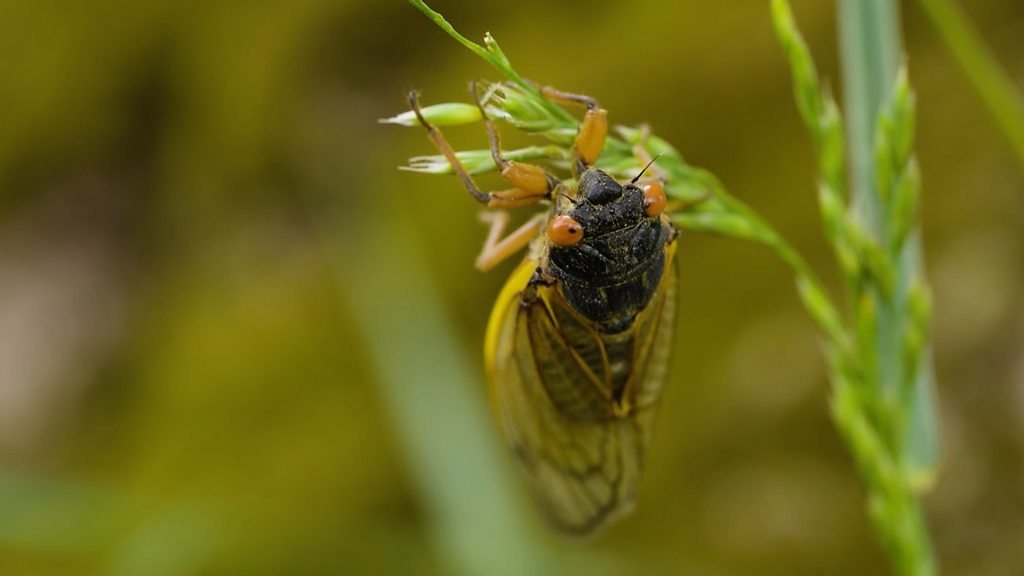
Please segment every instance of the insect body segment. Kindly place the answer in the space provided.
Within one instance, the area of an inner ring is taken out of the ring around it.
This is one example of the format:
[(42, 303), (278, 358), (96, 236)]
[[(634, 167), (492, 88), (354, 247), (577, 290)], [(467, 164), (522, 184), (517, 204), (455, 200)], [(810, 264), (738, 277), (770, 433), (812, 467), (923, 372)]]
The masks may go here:
[(676, 273), (673, 264), (677, 232), (664, 212), (665, 198), (660, 183), (620, 183), (595, 166), (607, 132), (606, 112), (592, 99), (543, 87), (540, 93), (557, 102), (586, 105), (587, 109), (573, 147), (573, 169), (579, 184), (570, 188), (538, 166), (507, 161), (502, 157), (497, 129), (476, 100), (486, 123), (493, 158), (502, 176), (515, 187), (501, 192), (482, 192), (462, 166), (441, 133), (423, 119), (414, 93), (409, 101), (431, 137), (475, 199), (491, 208), (522, 206), (547, 201), (551, 208), (502, 238), (509, 217), (503, 211), (488, 214), (491, 230), (476, 266), (486, 270), (530, 244), (530, 251), (504, 287), (491, 315), (484, 349), (493, 406), (506, 440), (521, 465), (532, 494), (550, 523), (567, 534), (588, 534), (631, 509), (643, 467), (654, 411), (666, 376), (675, 317)]

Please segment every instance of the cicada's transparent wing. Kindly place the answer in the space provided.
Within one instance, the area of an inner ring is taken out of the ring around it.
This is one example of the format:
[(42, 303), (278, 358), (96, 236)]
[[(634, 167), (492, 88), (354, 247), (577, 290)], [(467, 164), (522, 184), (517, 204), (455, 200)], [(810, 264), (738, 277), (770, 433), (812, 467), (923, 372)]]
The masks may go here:
[(671, 340), (675, 303), (675, 273), (668, 258), (661, 286), (635, 328), (644, 339), (633, 346), (648, 365), (637, 371), (632, 388), (647, 402), (639, 409), (616, 415), (610, 395), (608, 360), (599, 334), (556, 322), (552, 308), (561, 304), (552, 301), (560, 297), (555, 289), (541, 291), (541, 297), (523, 305), (519, 296), (536, 266), (536, 262), (525, 262), (510, 279), (496, 305), (488, 331), (487, 360), (493, 405), (508, 443), (524, 471), (533, 496), (552, 525), (569, 534), (586, 535), (631, 509), (648, 441), (654, 403), (666, 371), (668, 343), (663, 350), (657, 338)]
[(524, 470), (532, 495), (550, 522), (566, 533), (585, 534), (609, 520), (612, 513), (623, 509), (632, 498), (625, 488), (634, 484), (632, 477), (637, 467), (633, 462), (625, 462), (626, 452), (632, 450), (632, 438), (620, 438), (623, 429), (616, 420), (574, 421), (561, 414), (552, 401), (538, 370), (530, 335), (530, 308), (544, 307), (540, 300), (522, 308), (517, 298), (506, 304), (498, 336), (492, 384), (493, 402), (507, 442)]

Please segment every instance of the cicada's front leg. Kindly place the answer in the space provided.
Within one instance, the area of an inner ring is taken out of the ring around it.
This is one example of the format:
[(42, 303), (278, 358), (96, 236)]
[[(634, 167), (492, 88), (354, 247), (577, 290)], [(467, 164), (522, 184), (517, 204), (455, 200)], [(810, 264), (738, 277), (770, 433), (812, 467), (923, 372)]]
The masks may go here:
[(477, 185), (469, 173), (458, 159), (454, 151), (439, 129), (428, 122), (422, 115), (416, 91), (414, 91), (409, 93), (409, 102), (420, 123), (427, 131), (429, 136), (438, 149), (442, 153), (474, 199), (490, 208), (512, 208), (528, 205), (550, 198), (551, 192), (558, 185), (558, 180), (537, 166), (505, 160), (500, 153), (497, 134), (492, 121), (484, 114), (485, 120), (490, 137), (492, 154), (502, 176), (513, 184), (515, 188), (493, 192), (483, 192)]
[(588, 96), (563, 92), (549, 86), (540, 87), (541, 93), (547, 98), (558, 103), (567, 104), (585, 105), (587, 109), (573, 146), (574, 166), (577, 177), (595, 164), (603, 149), (607, 134), (608, 127), (607, 120), (607, 111), (601, 107), (596, 100)]

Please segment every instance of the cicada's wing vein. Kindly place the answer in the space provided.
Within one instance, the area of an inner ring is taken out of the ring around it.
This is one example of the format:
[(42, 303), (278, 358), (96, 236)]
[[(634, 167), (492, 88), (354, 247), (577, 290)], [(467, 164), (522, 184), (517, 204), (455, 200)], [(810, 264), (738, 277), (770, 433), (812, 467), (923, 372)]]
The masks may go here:
[(556, 325), (548, 306), (559, 309), (561, 298), (544, 288), (537, 301), (519, 311), (516, 350), (521, 361), (529, 361), (522, 368), (523, 374), (535, 374), (557, 411), (572, 422), (605, 421), (613, 416), (610, 400), (610, 385), (607, 380), (607, 357), (598, 334), (579, 324), (561, 322)]

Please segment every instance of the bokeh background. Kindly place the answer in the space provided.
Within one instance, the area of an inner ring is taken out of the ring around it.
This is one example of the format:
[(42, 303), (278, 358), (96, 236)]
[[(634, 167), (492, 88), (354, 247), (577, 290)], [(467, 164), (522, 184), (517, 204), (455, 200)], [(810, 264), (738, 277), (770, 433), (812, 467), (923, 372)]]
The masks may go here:
[[(403, 1), (230, 2), (7, 0), (0, 3), (0, 575), (115, 574), (557, 574), (882, 574), (887, 566), (869, 530), (854, 469), (827, 416), (827, 382), (813, 327), (801, 311), (787, 271), (767, 250), (688, 232), (681, 239), (682, 294), (675, 361), (636, 513), (590, 543), (566, 542), (552, 536), (535, 516), (489, 422), (480, 351), (487, 314), (511, 264), (485, 275), (471, 267), (485, 232), (475, 205), (454, 178), (400, 173), (395, 166), (433, 149), (420, 130), (381, 125), (376, 120), (403, 110), (406, 89), (421, 88), (426, 102), (465, 100), (468, 80), (497, 75)], [(1024, 555), (1024, 179), (1002, 139), (914, 1), (902, 13), (912, 79), (919, 95), (919, 154), (924, 176), (924, 245), (936, 302), (935, 347), (944, 449), (942, 472), (926, 504), (943, 573), (974, 576), (1021, 573)], [(789, 74), (772, 33), (767, 2), (525, 0), (475, 4), (438, 0), (432, 4), (472, 39), (492, 30), (521, 72), (533, 79), (599, 97), (616, 124), (649, 123), (693, 163), (710, 169), (790, 239), (834, 287), (835, 276), (816, 212), (813, 154), (791, 99)], [(971, 0), (967, 11), (1017, 83), (1024, 88), (1024, 5), (1017, 0)], [(841, 94), (832, 2), (794, 0), (795, 13), (822, 71)], [(449, 132), (461, 147), (485, 146), (477, 125)]]

